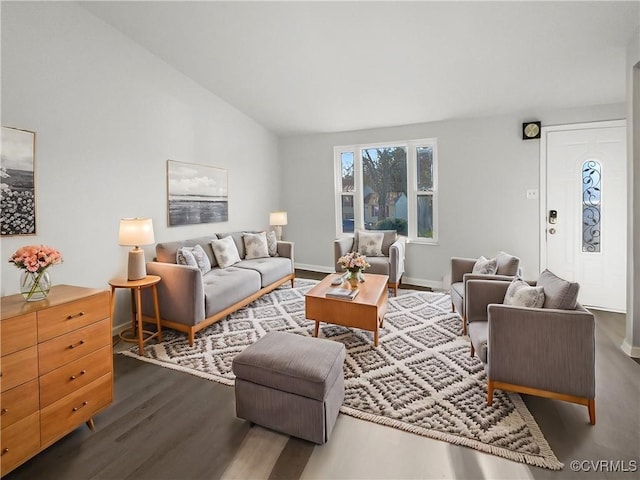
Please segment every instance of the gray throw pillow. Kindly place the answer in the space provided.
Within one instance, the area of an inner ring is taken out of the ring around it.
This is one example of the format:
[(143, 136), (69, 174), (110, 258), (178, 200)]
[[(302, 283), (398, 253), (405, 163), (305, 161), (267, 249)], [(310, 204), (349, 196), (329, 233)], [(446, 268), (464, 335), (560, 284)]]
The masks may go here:
[(536, 285), (544, 287), (545, 297), (544, 308), (574, 310), (577, 305), (577, 299), (579, 291), (579, 284), (562, 279), (546, 269), (540, 275)]
[(533, 287), (523, 280), (519, 278), (515, 278), (509, 286), (506, 292), (503, 303), (509, 305), (532, 308), (542, 308), (544, 304), (545, 298), (544, 290), (542, 286)]
[(380, 232), (359, 232), (358, 239), (358, 253), (367, 256), (383, 256), (382, 249), (384, 234)]
[(268, 248), (268, 252), (270, 256), (278, 256), (277, 247), (277, 237), (275, 232), (273, 231), (267, 231), (266, 234), (267, 244)]
[(520, 260), (519, 258), (502, 251), (501, 251), (496, 254), (497, 268), (496, 274), (501, 275), (512, 276), (519, 275), (523, 275), (518, 273), (519, 266)]
[(211, 244), (214, 254), (219, 265), (223, 269), (240, 262), (238, 250), (233, 238), (229, 235), (218, 240), (212, 240)]
[(193, 247), (182, 247), (177, 252), (177, 263), (185, 265), (192, 265), (194, 260), (196, 265), (199, 269), (202, 275), (204, 275), (212, 269), (210, 260), (204, 250), (200, 245), (196, 245)]
[(497, 270), (497, 263), (496, 259), (487, 259), (482, 255), (476, 262), (473, 267), (472, 274), (495, 275)]
[(266, 234), (264, 231), (259, 233), (243, 233), (243, 238), (245, 249), (245, 259), (253, 259), (269, 257), (268, 247)]

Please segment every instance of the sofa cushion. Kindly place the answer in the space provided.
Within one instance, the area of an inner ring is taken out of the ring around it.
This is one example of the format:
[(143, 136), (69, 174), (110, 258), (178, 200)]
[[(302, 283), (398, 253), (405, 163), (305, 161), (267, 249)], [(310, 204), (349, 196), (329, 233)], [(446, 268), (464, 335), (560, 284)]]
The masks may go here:
[(247, 230), (246, 232), (237, 232), (217, 233), (217, 237), (220, 238), (231, 237), (236, 245), (237, 249), (240, 259), (244, 259), (246, 254), (243, 237), (244, 233), (259, 233), (256, 231), (251, 231)]
[(515, 278), (510, 284), (506, 292), (503, 303), (509, 305), (532, 308), (540, 308), (544, 305), (545, 297), (544, 290), (542, 286), (533, 287), (523, 280), (519, 278)]
[(520, 262), (519, 258), (504, 252), (500, 250), (496, 256), (497, 269), (496, 274), (500, 275), (513, 276), (517, 275), (519, 267)]
[(384, 235), (382, 232), (370, 232), (360, 231), (358, 237), (358, 253), (367, 256), (382, 256), (382, 246)]
[(370, 265), (370, 267), (367, 267), (365, 271), (365, 279), (366, 277), (366, 273), (378, 274), (385, 275), (389, 275), (390, 271), (390, 263), (388, 257), (367, 257), (367, 261)]
[(193, 247), (196, 245), (200, 245), (208, 256), (211, 266), (214, 267), (217, 265), (210, 242), (213, 240), (219, 238), (214, 234), (211, 235), (179, 241), (165, 242), (156, 244), (156, 260), (159, 262), (177, 264), (177, 251), (183, 247)]
[(579, 291), (579, 284), (575, 282), (570, 282), (559, 277), (554, 274), (546, 268), (540, 275), (536, 285), (544, 287), (545, 297), (544, 308), (574, 310), (577, 305), (577, 299)]
[(249, 259), (245, 259), (234, 265), (234, 267), (245, 269), (253, 270), (259, 273), (261, 278), (261, 287), (265, 287), (275, 282), (292, 273), (293, 273), (293, 267), (290, 259), (283, 257), (267, 257), (269, 258)]
[(343, 344), (334, 341), (303, 336), (287, 332), (270, 332), (233, 358), (232, 369), (237, 378), (256, 384), (318, 400), (324, 400), (337, 379), (343, 374), (343, 365), (345, 357), (345, 348)]
[(278, 256), (277, 247), (277, 237), (275, 232), (273, 231), (268, 231), (267, 233), (266, 231), (266, 236), (268, 248), (268, 252), (270, 256)]
[(252, 259), (270, 257), (269, 253), (266, 232), (262, 232), (258, 233), (243, 233), (243, 239), (245, 250), (245, 259)]
[(222, 269), (226, 268), (240, 261), (240, 257), (235, 243), (232, 237), (228, 236), (217, 240), (212, 240), (211, 245), (213, 250), (218, 264)]
[(243, 269), (232, 266), (224, 269), (215, 268), (203, 276), (203, 281), (205, 301), (205, 315), (209, 317), (241, 301), (260, 290), (260, 277), (259, 273), (253, 270)]
[(185, 265), (194, 267), (198, 268), (198, 264), (193, 253), (190, 249), (185, 248), (187, 247), (183, 247), (178, 250), (176, 256), (176, 263), (180, 265)]
[(497, 268), (497, 259), (488, 259), (481, 255), (475, 263), (471, 274), (491, 275), (496, 274)]
[(488, 322), (482, 321), (468, 322), (467, 331), (473, 345), (477, 356), (483, 363), (487, 363), (488, 337)]

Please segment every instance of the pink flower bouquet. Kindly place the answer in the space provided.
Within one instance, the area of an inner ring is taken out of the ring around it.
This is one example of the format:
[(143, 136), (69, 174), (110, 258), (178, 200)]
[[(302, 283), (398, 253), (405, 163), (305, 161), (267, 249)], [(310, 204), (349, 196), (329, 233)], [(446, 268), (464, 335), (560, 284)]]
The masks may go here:
[(9, 260), (10, 263), (14, 263), (19, 268), (34, 273), (43, 271), (50, 266), (62, 262), (62, 256), (58, 250), (44, 245), (29, 245), (20, 248), (13, 254)]
[(338, 261), (343, 268), (352, 272), (362, 271), (366, 268), (371, 266), (366, 260), (366, 256), (363, 255), (357, 252), (351, 252), (339, 258)]

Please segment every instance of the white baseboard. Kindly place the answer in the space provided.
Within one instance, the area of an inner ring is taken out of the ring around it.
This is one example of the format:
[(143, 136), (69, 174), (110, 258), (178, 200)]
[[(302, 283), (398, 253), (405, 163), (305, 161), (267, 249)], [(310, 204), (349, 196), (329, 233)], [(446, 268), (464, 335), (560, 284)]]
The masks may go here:
[(640, 347), (638, 346), (633, 346), (628, 343), (626, 339), (625, 339), (621, 345), (621, 348), (624, 353), (633, 358), (640, 358)]
[[(402, 284), (415, 285), (415, 286), (428, 287), (434, 290), (443, 290), (443, 282), (439, 281), (409, 277), (403, 277)], [(295, 268), (298, 269), (323, 273), (334, 273), (336, 270), (330, 267), (308, 264), (295, 263)]]
[(131, 323), (123, 323), (125, 324), (115, 325), (112, 328), (112, 336), (119, 336), (120, 333), (128, 328), (131, 328)]

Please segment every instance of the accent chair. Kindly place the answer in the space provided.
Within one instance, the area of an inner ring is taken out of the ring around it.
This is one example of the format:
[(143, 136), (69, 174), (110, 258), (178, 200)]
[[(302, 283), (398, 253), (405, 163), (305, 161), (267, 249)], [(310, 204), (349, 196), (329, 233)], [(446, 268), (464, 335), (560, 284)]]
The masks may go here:
[(336, 272), (340, 274), (343, 270), (337, 259), (350, 252), (358, 252), (364, 254), (371, 267), (367, 268), (365, 272), (389, 276), (388, 287), (392, 289), (397, 297), (398, 288), (405, 270), (405, 237), (398, 237), (396, 230), (365, 230), (356, 232), (353, 237), (342, 237), (334, 240), (334, 259)]
[(565, 281), (545, 269), (537, 282), (527, 282), (529, 299), (534, 299), (540, 307), (517, 306), (512, 298), (508, 300), (508, 292), (516, 282), (526, 283), (519, 279), (509, 282), (500, 282), (474, 279), (467, 282), (465, 301), (469, 335), (471, 342), (471, 355), (476, 355), (484, 363), (487, 375), (488, 405), (492, 404), (494, 390), (498, 389), (534, 395), (576, 403), (588, 407), (590, 423), (595, 425), (595, 317), (577, 302), (578, 284)]
[[(452, 304), (452, 311), (457, 311), (462, 320), (462, 334), (467, 334), (467, 323), (465, 320), (465, 296), (466, 282), (471, 279), (483, 279), (497, 281), (505, 281), (510, 282), (517, 275), (521, 275), (520, 262), (519, 258), (501, 251), (497, 253), (495, 259), (488, 260), (483, 257), (477, 259), (473, 258), (451, 257), (451, 288), (450, 292)], [(489, 268), (493, 265), (494, 269)]]

